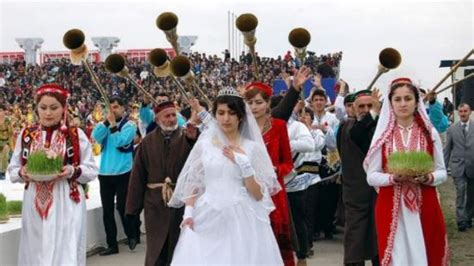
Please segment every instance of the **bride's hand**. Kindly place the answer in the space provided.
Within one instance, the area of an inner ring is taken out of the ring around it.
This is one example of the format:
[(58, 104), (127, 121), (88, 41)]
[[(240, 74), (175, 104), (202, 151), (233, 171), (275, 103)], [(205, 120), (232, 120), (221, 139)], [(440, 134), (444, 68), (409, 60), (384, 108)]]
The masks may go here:
[(193, 218), (189, 217), (189, 218), (184, 219), (181, 224), (180, 227), (183, 228), (187, 226), (192, 230), (193, 230)]
[(238, 146), (231, 145), (230, 148), (235, 152), (240, 153), (245, 155), (246, 154), (245, 151)]
[(233, 162), (234, 163), (236, 163), (235, 158), (234, 151), (231, 147), (227, 146), (226, 145), (223, 149), (223, 155)]
[(236, 155), (233, 153), (240, 153), (238, 154), (246, 155), (245, 151), (239, 147), (237, 146), (232, 145), (224, 147), (223, 152), (224, 156), (225, 156), (230, 159), (233, 163), (236, 163)]

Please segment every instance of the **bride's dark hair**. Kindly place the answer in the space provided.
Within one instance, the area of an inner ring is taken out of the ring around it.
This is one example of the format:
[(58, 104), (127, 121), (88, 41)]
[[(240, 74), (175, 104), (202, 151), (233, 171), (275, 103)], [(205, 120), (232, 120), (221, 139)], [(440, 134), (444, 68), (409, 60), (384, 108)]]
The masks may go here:
[(215, 118), (218, 106), (218, 105), (223, 104), (227, 104), (228, 108), (234, 111), (241, 122), (245, 117), (246, 115), (245, 104), (242, 98), (234, 96), (224, 95), (225, 96), (221, 96), (217, 97), (213, 104), (212, 114), (213, 114)]

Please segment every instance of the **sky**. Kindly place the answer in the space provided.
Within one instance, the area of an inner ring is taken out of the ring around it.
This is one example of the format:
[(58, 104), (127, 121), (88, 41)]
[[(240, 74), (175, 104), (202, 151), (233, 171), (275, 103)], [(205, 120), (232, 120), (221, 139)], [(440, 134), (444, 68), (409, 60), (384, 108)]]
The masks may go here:
[(390, 0), (368, 1), (248, 0), (225, 1), (211, 0), (193, 1), (189, 0), (121, 1), (98, 0), (94, 1), (46, 1), (0, 0), (0, 51), (21, 51), (14, 38), (39, 37), (45, 39), (41, 51), (66, 51), (62, 43), (62, 35), (71, 28), (80, 28), (86, 35), (88, 47), (93, 47), (90, 37), (115, 36), (121, 39), (117, 50), (129, 49), (170, 47), (164, 35), (155, 25), (155, 20), (160, 13), (167, 11), (175, 12), (179, 16), (178, 35), (197, 35), (198, 39), (192, 50), (220, 55), (228, 46), (228, 11), (235, 14), (254, 13), (259, 21), (256, 34), (257, 40), (256, 49), (260, 56), (275, 57), (293, 49), (288, 41), (288, 34), (293, 28), (304, 27), (312, 34), (308, 50), (321, 54), (343, 51), (341, 76), (352, 88), (361, 89), (367, 87), (377, 70), (379, 52), (386, 47), (396, 48), (402, 54), (402, 63), (400, 67), (382, 76), (375, 85), (384, 90), (395, 77), (406, 76), (428, 88), (434, 85), (448, 72), (448, 68), (439, 68), (440, 59), (460, 59), (474, 47), (473, 1), (426, 1)]

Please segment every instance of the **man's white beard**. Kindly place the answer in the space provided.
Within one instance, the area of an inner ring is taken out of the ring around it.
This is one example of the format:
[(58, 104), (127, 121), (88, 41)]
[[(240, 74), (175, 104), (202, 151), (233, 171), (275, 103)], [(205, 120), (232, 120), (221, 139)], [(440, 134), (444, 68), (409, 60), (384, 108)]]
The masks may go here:
[(164, 131), (167, 132), (171, 132), (175, 131), (178, 127), (178, 123), (177, 122), (174, 126), (168, 127), (165, 126), (161, 123), (159, 123), (160, 128)]

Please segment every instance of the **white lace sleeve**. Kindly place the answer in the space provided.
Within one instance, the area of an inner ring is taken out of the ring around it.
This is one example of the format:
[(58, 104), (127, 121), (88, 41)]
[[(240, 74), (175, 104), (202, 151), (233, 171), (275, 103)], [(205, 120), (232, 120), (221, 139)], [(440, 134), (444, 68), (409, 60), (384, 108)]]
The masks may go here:
[(173, 195), (168, 204), (168, 206), (176, 208), (180, 208), (184, 205), (186, 200), (194, 197), (198, 197), (203, 194), (205, 190), (204, 179), (204, 168), (202, 160), (203, 156), (203, 141), (198, 141), (195, 145), (190, 153), (184, 166), (179, 175), (176, 186), (173, 192)]
[(261, 191), (263, 195), (262, 201), (263, 207), (269, 211), (274, 210), (274, 205), (271, 196), (277, 193), (281, 190), (281, 186), (278, 182), (277, 177), (275, 170), (271, 167), (265, 167), (272, 165), (269, 159), (268, 153), (265, 147), (254, 143), (250, 153), (250, 160), (255, 171), (254, 177), (256, 182), (260, 185)]

